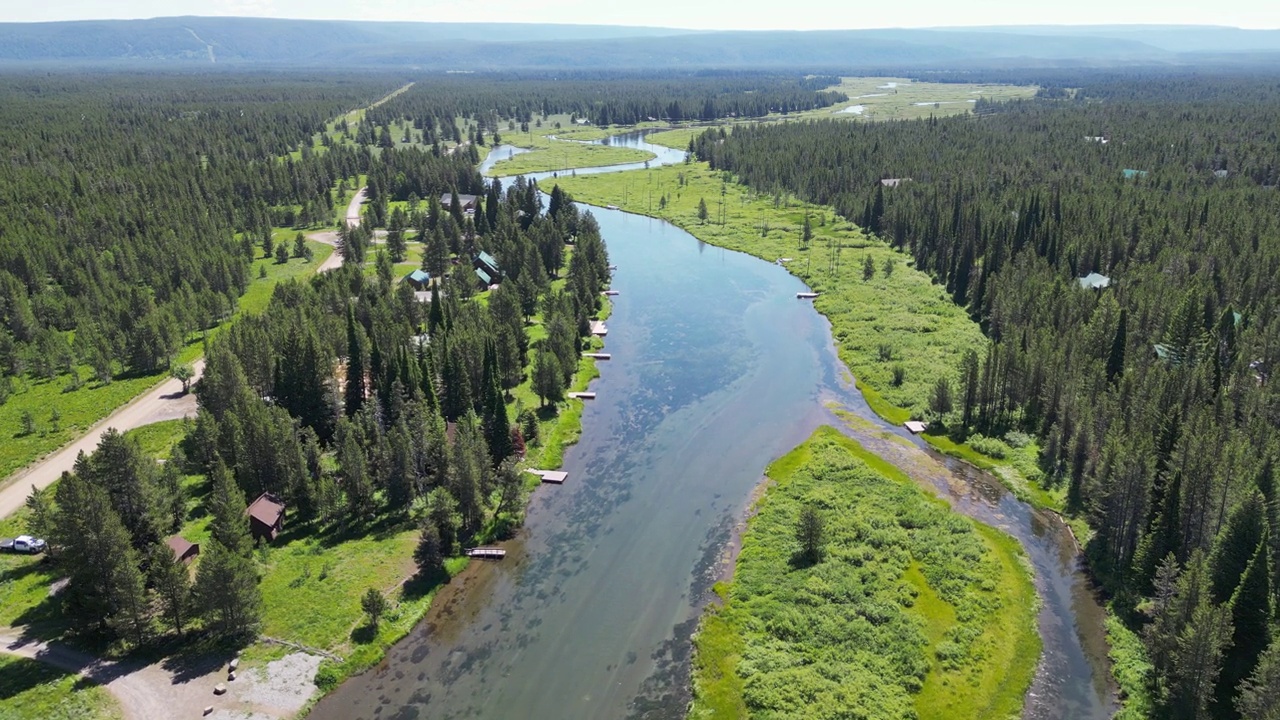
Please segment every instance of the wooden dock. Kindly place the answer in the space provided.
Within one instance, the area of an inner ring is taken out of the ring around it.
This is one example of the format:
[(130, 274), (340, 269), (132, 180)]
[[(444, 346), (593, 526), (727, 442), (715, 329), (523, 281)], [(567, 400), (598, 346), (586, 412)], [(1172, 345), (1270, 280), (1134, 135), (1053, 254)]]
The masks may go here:
[(606, 336), (608, 331), (607, 327), (603, 321), (592, 320), (594, 321), (590, 321), (590, 331), (592, 335), (599, 336)]
[(598, 360), (611, 360), (611, 353), (593, 352), (585, 352), (581, 354), (583, 357)]
[(620, 291), (611, 289), (609, 290), (603, 291), (602, 295), (611, 297), (620, 295)]
[(504, 558), (506, 554), (506, 550), (498, 547), (486, 546), (467, 549), (464, 553), (470, 557), (485, 559), (500, 559)]
[(902, 425), (913, 434), (920, 434), (924, 432), (927, 427), (925, 423), (918, 421), (907, 421)]
[(795, 296), (799, 299), (813, 299), (818, 297), (820, 293), (812, 292), (798, 292)]
[(571, 392), (566, 395), (571, 399), (592, 400), (596, 399), (596, 392)]
[(563, 484), (567, 478), (567, 472), (561, 471), (556, 471), (533, 469), (528, 469), (527, 472), (534, 474), (540, 477), (544, 483)]

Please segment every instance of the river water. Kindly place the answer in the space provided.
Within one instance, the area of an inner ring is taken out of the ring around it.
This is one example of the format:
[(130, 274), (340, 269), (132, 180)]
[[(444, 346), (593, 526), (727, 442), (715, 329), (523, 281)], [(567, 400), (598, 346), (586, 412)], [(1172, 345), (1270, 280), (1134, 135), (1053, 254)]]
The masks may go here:
[[(525, 525), (502, 562), (477, 562), (439, 594), (427, 619), (390, 651), (382, 665), (347, 682), (316, 706), (312, 719), (512, 718), (551, 719), (682, 718), (688, 702), (690, 638), (713, 581), (724, 571), (726, 548), (767, 463), (803, 441), (820, 424), (836, 425), (950, 501), (957, 510), (1009, 532), (1021, 541), (1035, 570), (1042, 608), (1038, 622), (1046, 648), (1023, 714), (1029, 720), (1108, 718), (1115, 710), (1098, 607), (1079, 568), (1074, 542), (1058, 518), (1034, 511), (981, 472), (931, 452), (903, 430), (888, 426), (869, 410), (837, 357), (828, 323), (809, 304), (794, 297), (805, 286), (781, 267), (708, 245), (664, 221), (593, 207), (614, 264), (614, 308), (599, 377), (591, 386), (599, 398), (586, 404), (581, 440), (565, 453), (566, 484), (541, 487), (532, 497)], [(854, 413), (850, 423), (831, 415), (833, 404)]]

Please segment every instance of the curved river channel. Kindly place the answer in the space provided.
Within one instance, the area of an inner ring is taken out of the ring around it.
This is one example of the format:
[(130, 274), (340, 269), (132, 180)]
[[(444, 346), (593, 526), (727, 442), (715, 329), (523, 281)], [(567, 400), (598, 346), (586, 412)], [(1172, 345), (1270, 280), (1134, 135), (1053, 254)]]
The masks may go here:
[[(602, 376), (590, 385), (598, 399), (586, 402), (581, 439), (565, 453), (566, 483), (539, 488), (532, 497), (524, 527), (501, 562), (476, 561), (439, 594), (427, 618), (373, 670), (349, 680), (317, 705), (309, 717), (321, 720), (458, 718), (560, 720), (638, 718), (682, 719), (689, 700), (690, 638), (714, 581), (726, 571), (730, 542), (768, 463), (806, 439), (821, 423), (838, 427), (948, 500), (956, 510), (1008, 532), (1021, 541), (1035, 570), (1044, 654), (1023, 709), (1026, 720), (1107, 719), (1116, 711), (1099, 608), (1080, 569), (1075, 541), (1059, 519), (1018, 501), (987, 474), (938, 455), (903, 430), (884, 423), (869, 409), (836, 354), (828, 322), (795, 294), (806, 287), (782, 268), (747, 255), (709, 246), (665, 221), (593, 207), (614, 264), (614, 304), (605, 349), (613, 359), (597, 363)], [(612, 142), (647, 147), (638, 132)], [(830, 412), (838, 404), (856, 417), (846, 422)], [(654, 164), (684, 154), (649, 145), (664, 152)], [(627, 166), (576, 171), (606, 172)]]

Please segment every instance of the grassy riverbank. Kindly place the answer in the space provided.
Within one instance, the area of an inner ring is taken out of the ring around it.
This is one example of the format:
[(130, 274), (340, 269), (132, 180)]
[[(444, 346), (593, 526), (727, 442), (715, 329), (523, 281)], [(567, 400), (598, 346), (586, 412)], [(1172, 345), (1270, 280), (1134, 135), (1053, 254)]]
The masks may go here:
[(0, 720), (117, 720), (123, 716), (118, 704), (106, 690), (71, 673), (59, 670), (34, 660), (0, 655), (0, 676), (3, 680), (0, 692)]
[[(693, 718), (818, 718), (825, 708), (840, 707), (851, 717), (900, 718), (1003, 718), (1017, 715), (1034, 673), (1041, 644), (1035, 627), (1035, 591), (1015, 540), (954, 513), (899, 472), (834, 429), (826, 427), (768, 468), (770, 484), (747, 526), (733, 581), (716, 586), (724, 604), (707, 611), (695, 640)], [(801, 557), (796, 522), (804, 506), (816, 507), (826, 522), (822, 559), (813, 565)]]
[(531, 173), (642, 162), (650, 160), (656, 157), (653, 153), (635, 148), (587, 144), (575, 142), (548, 140), (548, 144), (539, 146), (529, 152), (496, 162), (486, 174), (491, 177), (497, 177)]

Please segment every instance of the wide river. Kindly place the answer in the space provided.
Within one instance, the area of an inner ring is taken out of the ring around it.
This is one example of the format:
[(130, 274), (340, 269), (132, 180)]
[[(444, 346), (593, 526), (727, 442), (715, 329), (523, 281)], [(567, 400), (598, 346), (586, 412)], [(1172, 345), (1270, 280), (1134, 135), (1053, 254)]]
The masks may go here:
[[(322, 720), (434, 718), (547, 719), (682, 718), (688, 703), (690, 639), (711, 584), (724, 570), (726, 549), (767, 464), (804, 440), (820, 424), (836, 425), (944, 497), (959, 511), (1005, 530), (1021, 540), (1033, 565), (1042, 605), (1039, 624), (1046, 649), (1022, 715), (1029, 720), (1108, 718), (1115, 710), (1098, 605), (1080, 571), (1074, 540), (1056, 517), (1034, 511), (981, 472), (936, 455), (904, 431), (886, 424), (869, 410), (836, 354), (828, 324), (809, 302), (795, 299), (805, 286), (779, 266), (705, 244), (664, 221), (592, 207), (608, 246), (617, 290), (605, 350), (613, 355), (591, 386), (598, 399), (586, 403), (581, 440), (565, 453), (566, 483), (539, 488), (530, 504), (525, 525), (502, 562), (477, 562), (441, 592), (425, 622), (392, 649), (380, 666), (347, 682), (318, 704), (310, 716)], [(835, 403), (858, 416), (851, 424), (831, 415)]]

